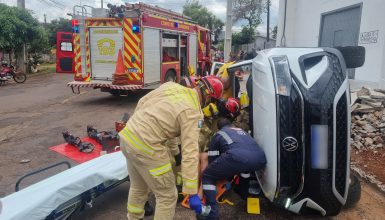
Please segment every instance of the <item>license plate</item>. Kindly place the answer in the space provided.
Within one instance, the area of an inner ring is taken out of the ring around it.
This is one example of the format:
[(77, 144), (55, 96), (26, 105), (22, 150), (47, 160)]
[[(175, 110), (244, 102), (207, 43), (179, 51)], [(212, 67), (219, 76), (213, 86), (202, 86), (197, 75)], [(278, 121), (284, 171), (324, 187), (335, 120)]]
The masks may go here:
[(327, 169), (328, 167), (328, 125), (312, 125), (311, 128), (311, 165), (313, 169)]
[(138, 71), (138, 69), (136, 68), (128, 68), (128, 72), (135, 73), (139, 72)]

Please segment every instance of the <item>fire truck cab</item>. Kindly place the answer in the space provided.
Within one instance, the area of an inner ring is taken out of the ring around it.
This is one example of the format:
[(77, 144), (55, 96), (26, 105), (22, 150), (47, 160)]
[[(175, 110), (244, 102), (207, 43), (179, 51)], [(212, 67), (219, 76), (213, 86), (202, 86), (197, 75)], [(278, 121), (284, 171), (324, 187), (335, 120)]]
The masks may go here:
[[(196, 24), (184, 15), (160, 8), (141, 3), (121, 5), (119, 14), (111, 14), (112, 10), (92, 8), (87, 6), (75, 6), (73, 14), (73, 33), (75, 76), (73, 82), (67, 83), (72, 89), (84, 87), (98, 88), (102, 91), (120, 95), (130, 90), (153, 88), (166, 81), (179, 81), (182, 76), (189, 75), (208, 75), (211, 68), (211, 35), (209, 30)], [(114, 75), (120, 50), (122, 53), (125, 78), (124, 82), (114, 80)]]

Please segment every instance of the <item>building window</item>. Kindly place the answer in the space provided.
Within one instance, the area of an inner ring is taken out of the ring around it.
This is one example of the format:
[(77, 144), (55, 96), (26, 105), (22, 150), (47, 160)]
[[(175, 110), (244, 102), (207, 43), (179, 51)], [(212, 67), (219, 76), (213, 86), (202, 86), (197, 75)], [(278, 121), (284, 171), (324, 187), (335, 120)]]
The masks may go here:
[(72, 51), (72, 43), (68, 42), (61, 42), (60, 46), (60, 50), (63, 51)]

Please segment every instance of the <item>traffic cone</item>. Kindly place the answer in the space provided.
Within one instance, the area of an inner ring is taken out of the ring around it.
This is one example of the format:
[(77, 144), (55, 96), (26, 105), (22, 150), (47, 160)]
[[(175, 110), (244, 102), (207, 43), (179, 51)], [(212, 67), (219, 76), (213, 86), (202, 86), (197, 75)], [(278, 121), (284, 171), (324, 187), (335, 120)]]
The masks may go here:
[(122, 53), (121, 49), (119, 49), (117, 62), (116, 65), (115, 75), (124, 75), (125, 73), (123, 61)]

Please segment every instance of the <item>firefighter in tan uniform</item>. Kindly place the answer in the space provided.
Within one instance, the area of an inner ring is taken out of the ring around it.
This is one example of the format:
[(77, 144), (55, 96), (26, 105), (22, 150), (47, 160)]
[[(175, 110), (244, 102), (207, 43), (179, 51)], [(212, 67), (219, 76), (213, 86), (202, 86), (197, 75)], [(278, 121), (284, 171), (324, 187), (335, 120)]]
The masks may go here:
[(144, 215), (144, 206), (150, 191), (154, 193), (156, 200), (155, 214), (154, 219), (160, 219), (171, 220), (174, 216), (177, 197), (174, 174), (171, 170), (171, 160), (169, 154), (170, 150), (165, 144), (167, 140), (180, 136), (181, 140), (183, 192), (191, 195), (190, 207), (197, 213), (201, 213), (201, 203), (197, 195), (198, 181), (198, 159), (199, 153), (198, 142), (199, 130), (202, 125), (203, 116), (200, 109), (210, 103), (212, 98), (220, 98), (223, 91), (223, 85), (217, 77), (203, 77), (197, 87), (190, 89), (175, 83), (169, 82), (162, 85), (145, 96), (139, 101), (134, 113), (123, 130), (119, 134), (121, 142), (121, 148), (127, 159), (127, 163), (130, 180), (130, 187), (127, 206), (128, 212), (128, 219), (141, 219)]

